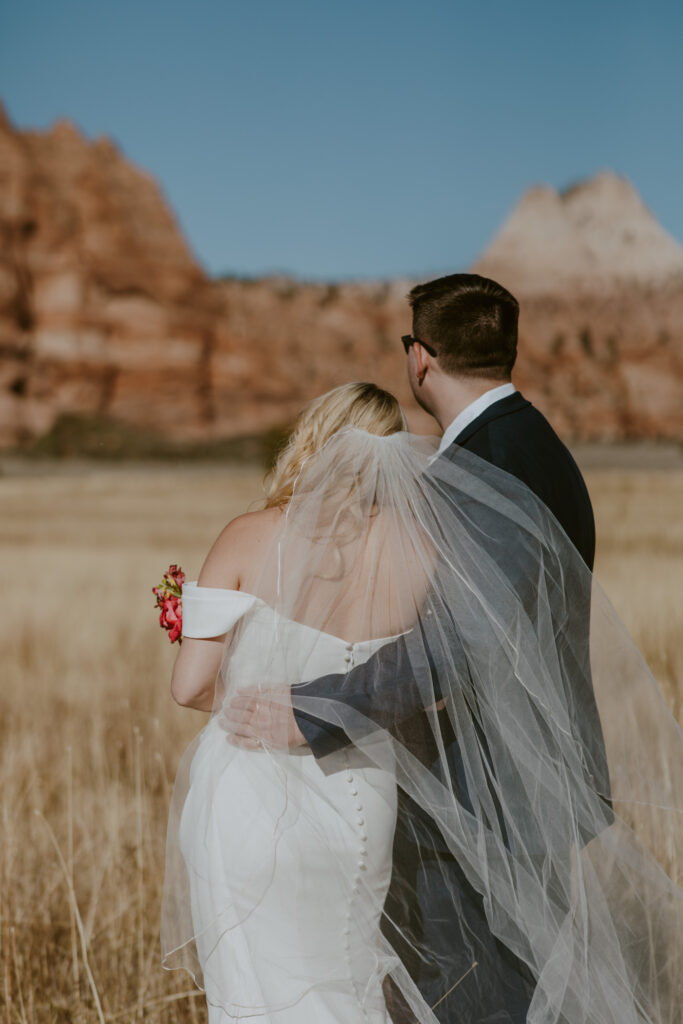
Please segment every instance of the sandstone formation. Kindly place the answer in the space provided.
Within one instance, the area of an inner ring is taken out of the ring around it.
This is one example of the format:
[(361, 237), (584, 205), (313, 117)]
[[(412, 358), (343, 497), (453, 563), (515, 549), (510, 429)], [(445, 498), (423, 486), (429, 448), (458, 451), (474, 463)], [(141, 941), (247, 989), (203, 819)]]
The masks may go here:
[(545, 185), (530, 189), (512, 212), (488, 249), (472, 269), (508, 286), (520, 300), (520, 354), (515, 381), (566, 437), (613, 439), (638, 437), (683, 439), (683, 247), (664, 231), (628, 181), (608, 171), (559, 193)]
[(589, 180), (572, 186), (560, 193), (546, 185), (530, 188), (504, 223), (495, 239), (477, 265), (477, 269), (495, 279), (505, 277), (511, 289), (525, 294), (561, 292), (569, 286), (582, 291), (597, 291), (635, 282), (655, 286), (663, 281), (683, 274), (683, 247), (663, 229), (627, 180), (611, 172), (603, 172)]
[(61, 412), (105, 413), (141, 424), (156, 422), (163, 428), (173, 419), (166, 410), (177, 401), (179, 415), (195, 427), (206, 415), (200, 394), (206, 369), (202, 354), (221, 321), (211, 286), (188, 249), (154, 180), (125, 161), (110, 140), (102, 139), (90, 144), (70, 122), (60, 121), (48, 133), (16, 132), (0, 111), (0, 444), (21, 442), (47, 431)]
[[(306, 399), (342, 381), (371, 378), (396, 391), (408, 407), (414, 429), (431, 429), (409, 398), (399, 337), (411, 329), (404, 297), (411, 282), (307, 284), (284, 278), (211, 280), (191, 253), (154, 179), (132, 165), (106, 137), (90, 143), (69, 121), (59, 121), (47, 132), (17, 131), (0, 108), (0, 447), (24, 445), (48, 432), (63, 413), (103, 416), (174, 440), (208, 440), (258, 432), (287, 423)], [(628, 183), (606, 173), (561, 195), (547, 188), (533, 189), (522, 201), (475, 268), (510, 286), (522, 300), (521, 340), (517, 382), (568, 438), (681, 437), (683, 426), (680, 392), (683, 379), (683, 249), (661, 229)]]

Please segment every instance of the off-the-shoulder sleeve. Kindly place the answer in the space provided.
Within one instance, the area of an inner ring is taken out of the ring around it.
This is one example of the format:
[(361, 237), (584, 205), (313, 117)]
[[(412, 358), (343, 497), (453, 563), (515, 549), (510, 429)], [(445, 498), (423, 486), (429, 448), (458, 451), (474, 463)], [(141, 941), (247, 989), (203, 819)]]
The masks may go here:
[(200, 587), (195, 580), (182, 585), (182, 636), (192, 638), (208, 638), (222, 635), (232, 628), (241, 617), (255, 605), (261, 603), (255, 596), (240, 591), (218, 588)]

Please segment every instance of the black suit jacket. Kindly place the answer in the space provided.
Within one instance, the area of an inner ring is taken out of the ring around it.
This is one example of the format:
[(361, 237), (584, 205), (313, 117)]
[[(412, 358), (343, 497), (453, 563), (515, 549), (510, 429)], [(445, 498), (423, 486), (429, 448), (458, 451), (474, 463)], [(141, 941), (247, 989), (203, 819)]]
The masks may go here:
[(521, 480), (537, 495), (552, 512), (591, 570), (594, 564), (595, 548), (595, 527), (592, 507), (586, 486), (576, 462), (544, 416), (522, 394), (517, 392), (494, 403), (464, 429), (454, 442)]
[[(461, 1024), (524, 1024), (535, 983), (526, 965), (490, 933), (480, 894), (473, 889), (432, 822), (405, 794), (399, 794), (399, 810), (394, 847), (394, 864), (401, 863), (401, 877), (394, 877), (385, 908), (387, 913), (383, 928), (430, 1006), (436, 1003), (476, 960), (478, 965), (434, 1011), (439, 1021), (457, 1021)], [(553, 513), (589, 568), (593, 567), (596, 530), (588, 491), (575, 461), (543, 415), (518, 392), (494, 403), (463, 430), (441, 457), (455, 459), (462, 447), (523, 481)], [(413, 700), (412, 667), (403, 642), (385, 645), (370, 661), (353, 669), (344, 682), (348, 701), (372, 721), (392, 727), (383, 717), (378, 679), (386, 680), (394, 715), (397, 694), (405, 693), (408, 708)], [(343, 730), (296, 709), (296, 720), (316, 757), (321, 758), (349, 743)], [(444, 712), (443, 733), (452, 784), (465, 806), (469, 803), (457, 743)], [(337, 676), (312, 681), (296, 689), (304, 695), (327, 696), (341, 691)], [(387, 998), (396, 1021), (413, 1019), (390, 984)], [(457, 914), (443, 915), (443, 878), (448, 877), (449, 902), (458, 904)], [(591, 692), (582, 696), (589, 715), (596, 714)], [(418, 954), (421, 947), (431, 949), (431, 959), (426, 961)], [(435, 675), (434, 693), (439, 693), (438, 669)], [(366, 677), (373, 684), (364, 687)]]

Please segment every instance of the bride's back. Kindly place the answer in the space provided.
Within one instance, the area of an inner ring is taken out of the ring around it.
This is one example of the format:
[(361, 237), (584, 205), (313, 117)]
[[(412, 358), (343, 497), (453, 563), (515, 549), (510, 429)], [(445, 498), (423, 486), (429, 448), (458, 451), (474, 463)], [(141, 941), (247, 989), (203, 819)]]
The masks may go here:
[(413, 506), (399, 490), (406, 459), (414, 458), (417, 476), (425, 460), (400, 443), (407, 425), (396, 397), (370, 383), (355, 383), (336, 388), (312, 402), (303, 410), (268, 480), (265, 511), (250, 516), (240, 556), (244, 564), (240, 588), (255, 594), (285, 617), (353, 642), (394, 635), (410, 628), (426, 590), (431, 554), (420, 549), (420, 528)]
[(415, 532), (411, 537), (406, 524), (378, 509), (351, 525), (333, 516), (329, 528), (317, 533), (310, 529), (310, 516), (305, 511), (298, 517), (296, 505), (275, 517), (270, 510), (250, 514), (248, 526), (242, 531), (240, 589), (259, 598), (289, 619), (353, 643), (396, 635), (410, 629), (426, 591), (431, 567), (429, 551), (421, 552), (415, 541), (419, 525), (414, 522)]

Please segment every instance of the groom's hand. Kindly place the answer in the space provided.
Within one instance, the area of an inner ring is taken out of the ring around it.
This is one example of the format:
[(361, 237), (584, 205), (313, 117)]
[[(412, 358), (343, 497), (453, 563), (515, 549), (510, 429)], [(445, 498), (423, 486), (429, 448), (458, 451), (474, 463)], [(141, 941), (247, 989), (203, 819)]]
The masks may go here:
[(234, 696), (221, 713), (219, 720), (220, 727), (225, 730), (229, 742), (236, 746), (248, 749), (259, 749), (263, 746), (278, 749), (288, 749), (306, 744), (306, 740), (297, 725), (292, 708), (289, 686), (273, 690), (248, 693), (244, 692)]

